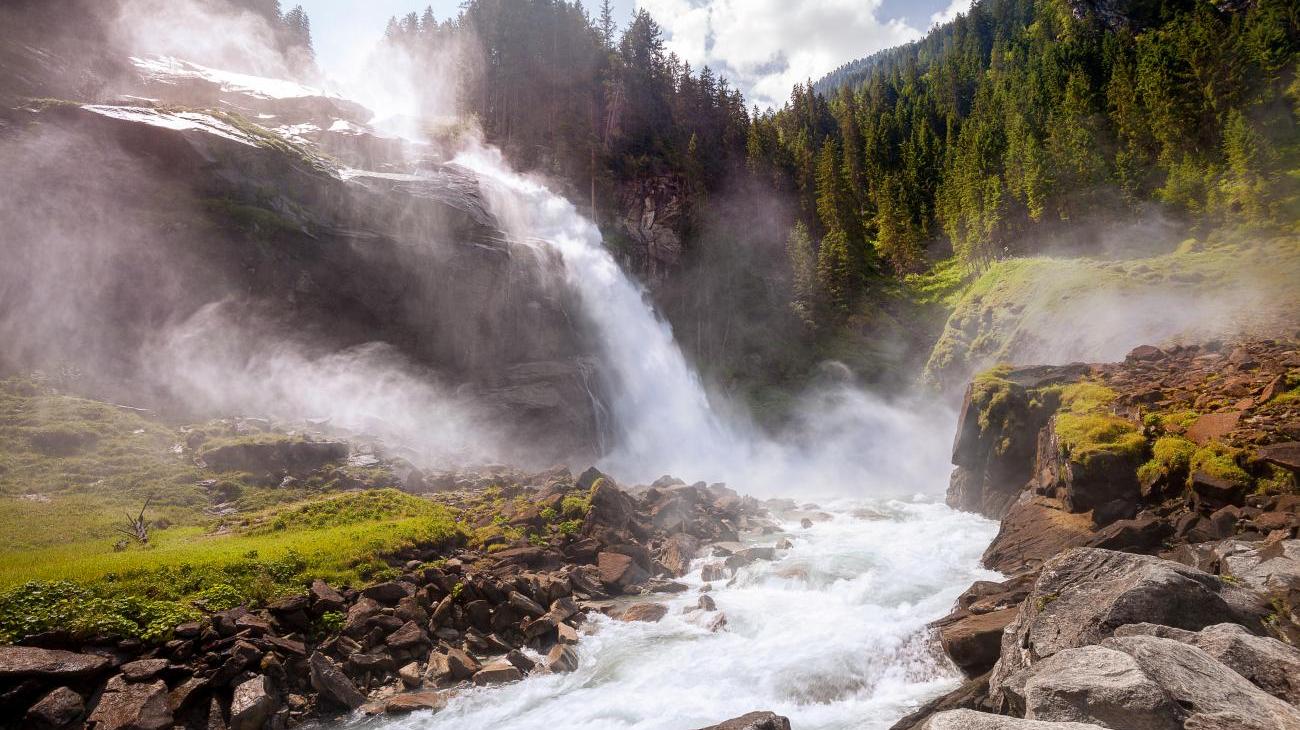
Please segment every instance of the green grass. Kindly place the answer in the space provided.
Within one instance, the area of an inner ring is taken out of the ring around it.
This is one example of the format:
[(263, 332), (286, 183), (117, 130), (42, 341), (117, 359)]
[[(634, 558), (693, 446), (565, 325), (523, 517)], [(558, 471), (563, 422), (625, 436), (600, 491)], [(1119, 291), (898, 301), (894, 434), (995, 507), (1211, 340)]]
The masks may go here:
[(179, 439), (175, 431), (131, 410), (96, 401), (55, 393), (29, 380), (0, 380), (0, 552), (8, 553), (66, 542), (71, 537), (108, 538), (127, 512), (136, 512), (147, 498), (154, 497), (149, 514), (172, 524), (199, 524), (207, 499), (199, 485), (205, 474), (173, 450)]
[(360, 585), (395, 573), (379, 557), (412, 546), (451, 546), (464, 540), (464, 532), (452, 510), (421, 498), (385, 490), (335, 495), (260, 515), (245, 531), (214, 535), (198, 527), (179, 527), (156, 532), (148, 546), (116, 551), (110, 539), (93, 540), (0, 555), (0, 641), (11, 641), (27, 633), (61, 626), (84, 634), (111, 629), (115, 634), (150, 639), (166, 638), (163, 623), (194, 614), (200, 606), (212, 610), (247, 603), (257, 605), (286, 594), (302, 591), (313, 578), (322, 578), (336, 585)]
[(1152, 447), (1152, 458), (1141, 466), (1138, 471), (1139, 480), (1144, 483), (1149, 483), (1162, 476), (1186, 474), (1190, 467), (1191, 460), (1197, 448), (1194, 443), (1178, 436), (1163, 436), (1156, 439)]
[(1075, 461), (1084, 464), (1101, 454), (1134, 457), (1140, 456), (1146, 448), (1146, 440), (1137, 424), (1108, 412), (1118, 395), (1113, 390), (1094, 382), (1085, 381), (1067, 386), (1061, 390), (1061, 409), (1055, 417), (1056, 433), (1065, 454)]
[(1228, 446), (1217, 441), (1211, 441), (1195, 451), (1190, 458), (1190, 469), (1192, 473), (1198, 472), (1242, 486), (1250, 486), (1252, 482), (1250, 475), (1238, 465), (1238, 458), (1242, 454), (1241, 450)]
[[(1269, 336), (1300, 326), (1300, 289), (1293, 285), (1300, 277), (1300, 232), (1278, 228), (1266, 231), (1238, 229), (1216, 231), (1186, 242), (1168, 253), (1124, 260), (1052, 257), (1009, 258), (993, 264), (967, 285), (949, 290), (959, 296), (930, 353), (921, 379), (934, 388), (949, 389), (962, 386), (978, 371), (1000, 362), (1022, 362), (1040, 357), (1034, 349), (1041, 337), (1073, 319), (1084, 317), (1100, 296), (1119, 302), (1139, 296), (1184, 297), (1191, 300), (1222, 295), (1230, 302), (1240, 301), (1243, 291), (1264, 305), (1241, 305), (1235, 324), (1245, 332)], [(933, 287), (946, 278), (951, 284), (953, 272), (935, 272)]]
[(936, 262), (928, 271), (917, 274), (908, 274), (904, 279), (905, 290), (916, 303), (923, 305), (938, 305), (950, 310), (956, 306), (968, 287), (974, 280), (970, 273), (955, 256)]

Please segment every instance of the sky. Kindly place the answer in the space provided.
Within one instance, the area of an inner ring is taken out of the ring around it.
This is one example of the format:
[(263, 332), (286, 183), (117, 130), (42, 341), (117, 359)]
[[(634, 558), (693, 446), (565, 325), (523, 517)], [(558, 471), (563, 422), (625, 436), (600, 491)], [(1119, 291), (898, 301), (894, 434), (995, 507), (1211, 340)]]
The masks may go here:
[[(616, 17), (624, 26), (636, 7), (647, 9), (664, 28), (668, 48), (697, 69), (707, 64), (741, 89), (749, 101), (763, 107), (782, 105), (795, 83), (818, 78), (846, 62), (920, 37), (934, 22), (943, 22), (970, 8), (970, 0), (613, 0)], [(281, 0), (286, 9), (299, 1), (311, 18), (318, 62), (328, 75), (347, 76), (347, 69), (358, 65), (383, 32), (388, 18), (430, 5), (440, 21), (457, 14), (461, 0)], [(599, 7), (599, 0), (588, 0), (589, 12)]]

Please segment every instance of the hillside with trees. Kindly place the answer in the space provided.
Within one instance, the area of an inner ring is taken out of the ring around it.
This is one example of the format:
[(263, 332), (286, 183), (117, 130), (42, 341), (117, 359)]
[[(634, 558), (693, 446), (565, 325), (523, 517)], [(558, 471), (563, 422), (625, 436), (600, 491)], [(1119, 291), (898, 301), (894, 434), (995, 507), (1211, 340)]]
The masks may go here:
[[(1217, 5), (1205, 2), (1109, 4), (1064, 0), (985, 0), (921, 40), (847, 64), (823, 80), (797, 86), (782, 109), (747, 109), (741, 93), (707, 68), (696, 69), (666, 51), (661, 28), (643, 10), (620, 32), (607, 6), (595, 15), (565, 0), (474, 0), (455, 18), (439, 22), (430, 10), (390, 21), (387, 38), (434, 59), (456, 39), (475, 39), (459, 75), (460, 101), (516, 164), (564, 180), (569, 198), (593, 212), (611, 246), (644, 275), (643, 259), (614, 223), (644, 180), (671, 180), (686, 200), (679, 227), (685, 250), (668, 277), (655, 278), (653, 290), (698, 361), (723, 379), (772, 378), (772, 370), (796, 374), (814, 362), (789, 345), (813, 342), (823, 356), (845, 349), (846, 332), (857, 350), (898, 334), (894, 321), (916, 313), (914, 285), (961, 286), (1001, 259), (1050, 251), (1097, 252), (1108, 231), (1125, 222), (1158, 219), (1179, 232), (1209, 231), (1226, 225), (1268, 227), (1296, 219), (1296, 115), (1300, 99), (1296, 54), (1300, 41), (1300, 10), (1283, 0)], [(916, 370), (934, 338), (929, 331), (900, 346), (912, 354), (894, 362)], [(763, 227), (748, 220), (770, 200), (783, 200)]]

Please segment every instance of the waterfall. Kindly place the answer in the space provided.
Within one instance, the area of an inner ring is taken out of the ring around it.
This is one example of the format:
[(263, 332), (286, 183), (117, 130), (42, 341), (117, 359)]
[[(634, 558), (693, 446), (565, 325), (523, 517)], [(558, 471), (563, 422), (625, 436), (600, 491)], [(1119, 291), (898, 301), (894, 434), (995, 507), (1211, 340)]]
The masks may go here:
[(690, 366), (669, 327), (648, 302), (644, 288), (627, 276), (604, 246), (598, 228), (567, 201), (538, 182), (513, 172), (496, 149), (477, 147), (456, 157), (453, 163), (476, 173), (489, 207), (510, 236), (522, 241), (540, 241), (555, 248), (563, 259), (566, 283), (579, 299), (584, 315), (597, 334), (617, 444), (606, 460), (608, 468), (643, 480), (667, 472), (722, 478), (710, 464), (733, 463), (748, 447), (744, 438), (713, 410), (698, 373)]

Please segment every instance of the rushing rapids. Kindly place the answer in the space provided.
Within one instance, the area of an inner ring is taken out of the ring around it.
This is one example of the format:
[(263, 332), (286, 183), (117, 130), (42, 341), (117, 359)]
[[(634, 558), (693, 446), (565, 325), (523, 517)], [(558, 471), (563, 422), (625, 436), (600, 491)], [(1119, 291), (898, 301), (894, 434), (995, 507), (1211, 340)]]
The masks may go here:
[[(995, 575), (977, 568), (979, 554), (995, 532), (995, 523), (927, 501), (890, 501), (871, 504), (837, 504), (827, 509), (834, 519), (802, 530), (797, 520), (782, 524), (792, 535), (793, 548), (778, 562), (759, 561), (741, 569), (731, 583), (716, 582), (711, 595), (727, 619), (726, 630), (712, 633), (684, 613), (699, 600), (694, 589), (669, 601), (669, 613), (658, 623), (622, 622), (595, 615), (578, 643), (579, 668), (572, 674), (538, 675), (510, 685), (462, 692), (437, 714), (418, 713), (382, 724), (390, 730), (566, 728), (576, 730), (684, 730), (762, 707), (786, 716), (801, 730), (885, 728), (919, 702), (957, 684), (958, 675), (927, 641), (925, 623), (944, 614), (968, 582)], [(682, 582), (701, 587), (700, 561)]]

